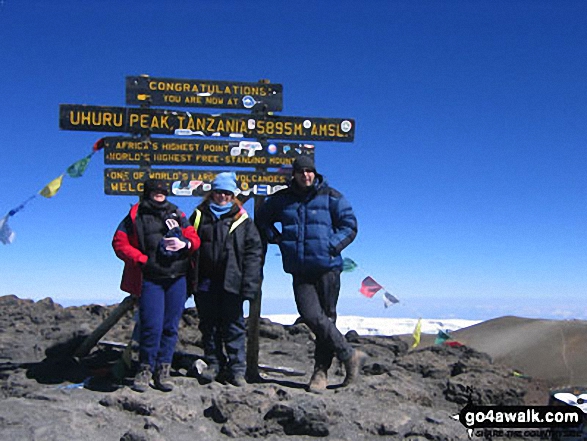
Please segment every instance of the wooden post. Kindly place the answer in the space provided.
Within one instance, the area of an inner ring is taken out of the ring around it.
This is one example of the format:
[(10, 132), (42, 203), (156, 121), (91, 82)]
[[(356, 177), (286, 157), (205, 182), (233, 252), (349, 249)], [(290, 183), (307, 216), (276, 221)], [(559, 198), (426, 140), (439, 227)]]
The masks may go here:
[(82, 343), (75, 351), (74, 356), (80, 358), (86, 356), (102, 337), (130, 310), (135, 306), (135, 299), (131, 296), (127, 296), (112, 312)]
[[(261, 378), (259, 372), (259, 332), (261, 309), (262, 289), (259, 289), (258, 296), (249, 302), (249, 314), (247, 324), (247, 363), (246, 376), (249, 382), (258, 382)], [(254, 207), (255, 218), (258, 209), (263, 202), (261, 198), (255, 198), (254, 203), (255, 209)], [(264, 264), (265, 256), (265, 252), (263, 252), (262, 259), (262, 265)]]
[[(258, 296), (249, 302), (249, 314), (247, 324), (247, 337), (246, 376), (249, 382), (257, 382), (261, 380), (259, 372), (259, 332), (261, 309), (262, 289), (259, 289)], [(262, 198), (254, 196), (254, 217), (256, 218), (259, 207), (263, 204)], [(261, 79), (258, 83), (267, 84), (271, 82), (266, 79)], [(264, 266), (265, 254), (263, 251), (262, 262)], [(261, 109), (259, 113), (266, 113), (266, 109)], [(262, 279), (262, 270), (260, 276)], [(256, 170), (260, 170), (258, 167)]]

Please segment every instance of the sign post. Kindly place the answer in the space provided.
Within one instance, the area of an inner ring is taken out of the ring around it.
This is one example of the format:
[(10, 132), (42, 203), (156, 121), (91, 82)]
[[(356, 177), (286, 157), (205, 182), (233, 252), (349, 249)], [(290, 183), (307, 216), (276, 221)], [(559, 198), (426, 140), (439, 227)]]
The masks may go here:
[(282, 96), (283, 86), (279, 84), (234, 82), (224, 81), (196, 80), (157, 78), (146, 76), (128, 76), (126, 80), (126, 103), (133, 105), (149, 104), (155, 106), (192, 107), (207, 107), (251, 110), (282, 111)]
[[(247, 338), (247, 345), (246, 358), (247, 362), (246, 375), (247, 379), (252, 382), (259, 382), (261, 378), (259, 372), (259, 332), (261, 311), (262, 291), (262, 284), (263, 280), (261, 280), (261, 286), (256, 297), (249, 301), (249, 314), (247, 322), (248, 327)], [(261, 198), (254, 199), (254, 212), (256, 217), (258, 210), (263, 203)], [(262, 269), (260, 277), (263, 279), (264, 270), (263, 270), (266, 253), (266, 246), (264, 246), (262, 257)]]
[[(216, 175), (224, 170), (218, 168), (214, 170), (192, 169), (159, 169), (108, 168), (104, 169), (105, 186), (105, 194), (133, 196), (142, 194), (143, 188), (143, 182), (147, 179), (158, 179), (166, 182), (169, 186), (171, 195), (178, 196), (201, 196), (211, 189), (211, 184)], [(238, 192), (244, 196), (255, 195), (266, 196), (286, 187), (288, 175), (281, 173), (275, 173), (262, 171), (239, 171), (235, 172), (237, 178)]]
[(65, 104), (60, 104), (60, 128), (65, 130), (132, 133), (137, 134), (196, 135), (204, 137), (219, 136), (219, 137), (280, 139), (351, 142), (354, 140), (354, 120), (350, 119), (267, 115), (254, 115), (233, 113), (216, 115), (193, 113), (178, 110), (143, 108), (134, 108)]
[[(259, 371), (259, 336), (262, 296), (262, 287), (264, 276), (264, 265), (266, 257), (267, 248), (267, 244), (263, 244), (261, 267), (261, 272), (259, 276), (261, 279), (259, 290), (256, 297), (249, 301), (249, 314), (247, 322), (247, 339), (246, 362), (246, 378), (252, 382), (260, 382), (261, 378)], [(254, 216), (255, 220), (259, 209), (262, 205), (264, 201), (260, 198), (255, 198), (254, 203)], [(260, 167), (256, 167), (257, 172), (261, 170)], [(269, 80), (261, 80), (268, 84)], [(256, 113), (264, 113), (262, 110)]]
[(164, 165), (197, 166), (253, 167), (276, 168), (291, 166), (296, 157), (302, 154), (314, 156), (314, 148), (313, 144), (289, 143), (280, 142), (275, 143), (251, 141), (225, 140), (205, 140), (190, 138), (151, 138), (147, 140), (124, 137), (104, 137), (104, 163), (111, 165)]

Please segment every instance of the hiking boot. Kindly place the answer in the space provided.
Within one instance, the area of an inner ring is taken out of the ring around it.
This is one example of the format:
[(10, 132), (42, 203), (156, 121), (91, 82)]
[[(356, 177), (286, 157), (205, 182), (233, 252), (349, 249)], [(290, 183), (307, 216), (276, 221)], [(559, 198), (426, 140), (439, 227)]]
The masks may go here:
[(246, 385), (246, 381), (244, 375), (241, 374), (237, 374), (237, 375), (230, 376), (232, 377), (228, 380), (228, 383), (232, 384), (234, 386), (238, 387), (242, 387)]
[(169, 392), (173, 390), (174, 385), (169, 381), (171, 378), (170, 373), (171, 365), (168, 363), (164, 363), (159, 365), (155, 372), (154, 379), (154, 383), (155, 387), (161, 391), (165, 392)]
[(362, 351), (355, 349), (349, 359), (343, 362), (345, 367), (346, 375), (344, 380), (341, 386), (345, 387), (354, 382), (358, 379), (361, 371), (361, 369), (367, 358), (367, 355)]
[(308, 385), (308, 392), (319, 393), (323, 392), (327, 387), (328, 383), (327, 378), (327, 372), (322, 368), (315, 368), (315, 369)]
[(137, 373), (134, 378), (133, 384), (131, 385), (131, 389), (137, 392), (141, 393), (145, 392), (149, 389), (150, 385), (150, 381), (152, 376), (151, 370), (151, 366), (147, 364), (141, 364)]
[(201, 373), (199, 373), (198, 377), (197, 377), (200, 383), (200, 384), (205, 385), (203, 384), (208, 384), (216, 380), (219, 373), (219, 367), (216, 365), (209, 365), (203, 369)]

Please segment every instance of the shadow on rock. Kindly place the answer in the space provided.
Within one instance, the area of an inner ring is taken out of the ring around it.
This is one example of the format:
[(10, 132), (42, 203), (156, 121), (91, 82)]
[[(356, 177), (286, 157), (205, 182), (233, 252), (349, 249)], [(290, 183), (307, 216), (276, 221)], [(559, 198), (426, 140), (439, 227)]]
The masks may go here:
[(258, 383), (265, 384), (275, 384), (284, 387), (295, 389), (306, 389), (307, 385), (306, 383), (294, 382), (295, 381), (277, 379), (273, 378), (262, 378), (257, 381)]
[(120, 351), (109, 349), (100, 349), (95, 351), (88, 356), (77, 360), (73, 355), (76, 349), (85, 339), (85, 335), (79, 335), (50, 347), (45, 352), (46, 358), (40, 362), (28, 364), (26, 374), (27, 378), (33, 379), (42, 384), (60, 384), (66, 382), (82, 385), (86, 389), (105, 392), (113, 391), (119, 388), (118, 380), (112, 374), (113, 365), (120, 359)]
[(32, 365), (27, 371), (27, 378), (33, 379), (42, 384), (59, 384), (64, 382), (81, 383), (89, 376), (89, 371), (76, 360), (72, 357), (53, 357), (47, 358), (40, 362)]

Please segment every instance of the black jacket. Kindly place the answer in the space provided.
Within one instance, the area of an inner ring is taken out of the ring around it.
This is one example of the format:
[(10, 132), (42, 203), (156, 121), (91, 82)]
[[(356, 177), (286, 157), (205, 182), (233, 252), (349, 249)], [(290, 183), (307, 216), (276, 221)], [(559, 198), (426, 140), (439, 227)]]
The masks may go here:
[(170, 230), (164, 222), (168, 219), (175, 219), (182, 229), (188, 227), (187, 219), (176, 206), (168, 201), (158, 204), (148, 200), (144, 200), (139, 204), (136, 222), (136, 226), (139, 244), (139, 248), (149, 257), (142, 269), (143, 277), (147, 279), (159, 279), (176, 278), (186, 274), (189, 266), (189, 251), (187, 247), (176, 253), (166, 254), (162, 252), (160, 244), (161, 240)]
[(217, 219), (210, 210), (208, 201), (204, 201), (190, 216), (190, 222), (196, 229), (201, 241), (200, 249), (193, 255), (190, 278), (191, 284), (190, 288), (193, 293), (197, 292), (199, 283), (206, 278), (222, 284), (224, 290), (229, 293), (239, 295), (248, 300), (254, 299), (260, 291), (262, 245), (257, 229), (245, 210), (235, 204), (231, 211)]

